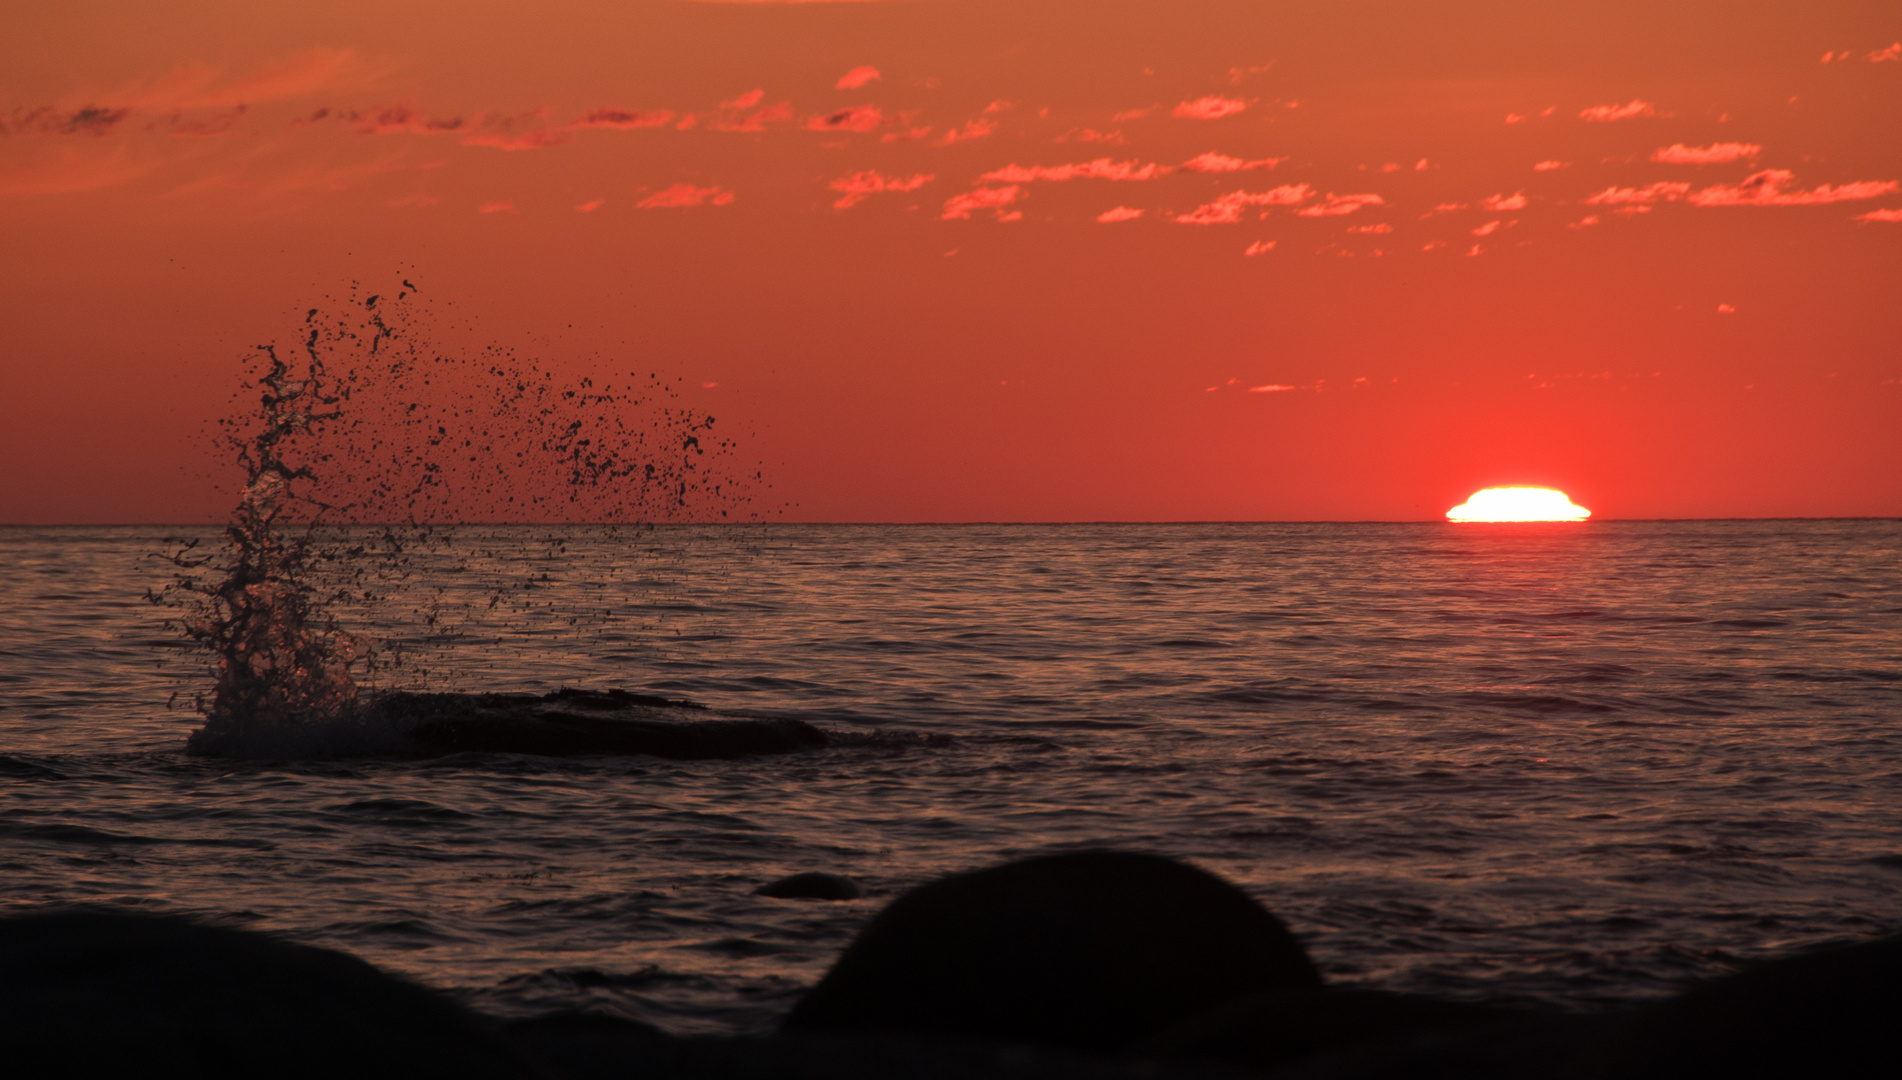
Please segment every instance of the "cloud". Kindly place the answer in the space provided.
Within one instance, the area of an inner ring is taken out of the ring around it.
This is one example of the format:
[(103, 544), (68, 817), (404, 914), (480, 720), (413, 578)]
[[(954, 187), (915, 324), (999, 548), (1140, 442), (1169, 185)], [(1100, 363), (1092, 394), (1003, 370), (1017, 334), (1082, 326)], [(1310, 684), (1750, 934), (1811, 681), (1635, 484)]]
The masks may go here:
[(873, 66), (857, 66), (846, 73), (836, 82), (836, 88), (842, 90), (858, 89), (869, 82), (881, 79), (881, 73)]
[(1229, 193), (1186, 214), (1177, 215), (1173, 220), (1177, 223), (1199, 225), (1232, 224), (1239, 223), (1247, 207), (1262, 205), (1296, 205), (1314, 194), (1308, 184), (1280, 185), (1266, 192), (1255, 193), (1239, 190)]
[(1021, 188), (1015, 184), (1001, 188), (979, 188), (946, 200), (940, 220), (969, 220), (974, 211), (985, 209), (999, 210), (999, 221), (1008, 219), (1000, 208), (1013, 204), (1021, 194)]
[(1716, 306), (1717, 312), (1726, 314), (1735, 313), (1737, 309), (1734, 306), (1727, 303), (1721, 303)]
[(1471, 230), (1472, 235), (1483, 237), (1491, 234), (1497, 230), (1501, 224), (1497, 219), (1486, 223), (1478, 227)]
[(1902, 207), (1892, 209), (1880, 209), (1856, 216), (1853, 220), (1873, 223), (1877, 222), (1896, 223), (1902, 223)]
[(1570, 223), (1567, 227), (1571, 229), (1582, 229), (1600, 224), (1600, 218), (1595, 215), (1587, 215), (1576, 222)]
[(1731, 142), (1695, 147), (1679, 143), (1659, 149), (1652, 154), (1650, 160), (1661, 163), (1698, 165), (1725, 163), (1745, 158), (1756, 158), (1762, 150), (1761, 145)]
[(1072, 130), (1056, 137), (1053, 141), (1060, 144), (1071, 141), (1084, 142), (1100, 142), (1110, 145), (1123, 145), (1126, 140), (1121, 131), (1101, 132), (1088, 128), (1072, 129)]
[[(1257, 241), (1250, 244), (1244, 251), (1245, 256), (1256, 256), (1273, 250), (1277, 241), (1269, 240), (1267, 241)], [(1250, 392), (1262, 392), (1262, 387)]]
[(1691, 184), (1680, 182), (1657, 182), (1642, 188), (1624, 187), (1610, 187), (1583, 200), (1590, 205), (1648, 205), (1662, 201), (1675, 201), (1683, 197), (1690, 189)]
[(1870, 52), (1866, 58), (1869, 63), (1902, 61), (1902, 40), (1883, 49)]
[(1878, 197), (1896, 191), (1902, 185), (1895, 181), (1861, 181), (1836, 186), (1822, 185), (1810, 190), (1785, 191), (1782, 187), (1794, 177), (1788, 170), (1768, 169), (1753, 174), (1737, 185), (1716, 185), (1688, 195), (1688, 201), (1697, 206), (1777, 206), (1814, 205)]
[(1827, 51), (1822, 55), (1820, 62), (1824, 64), (1830, 63), (1834, 60), (1845, 60), (1849, 58), (1850, 52), (1846, 50), (1835, 53)]
[(1522, 209), (1528, 204), (1523, 192), (1518, 192), (1511, 196), (1500, 194), (1481, 200), (1480, 207), (1493, 212), (1502, 212)]
[(845, 210), (874, 194), (885, 192), (907, 192), (916, 190), (935, 178), (934, 174), (919, 173), (908, 177), (887, 176), (872, 170), (863, 170), (842, 176), (830, 182), (829, 189), (843, 193), (833, 204), (834, 209)]
[(1372, 205), (1386, 205), (1380, 195), (1371, 193), (1342, 195), (1329, 194), (1323, 202), (1297, 211), (1298, 215), (1311, 217), (1344, 215), (1355, 212), (1363, 206)]
[[(1251, 387), (1245, 392), (1252, 393), (1270, 393), (1287, 392), (1296, 390), (1296, 386), (1281, 384), (1266, 384), (1259, 386)], [(1269, 247), (1273, 247), (1273, 242), (1268, 242)], [(1250, 254), (1255, 253), (1250, 250)]]
[(728, 110), (743, 110), (755, 107), (763, 100), (764, 96), (763, 88), (756, 88), (730, 101), (721, 102), (719, 107)]
[(688, 183), (677, 183), (641, 200), (636, 207), (643, 209), (672, 208), (689, 208), (709, 204), (723, 206), (733, 202), (734, 192), (722, 190), (718, 185), (700, 188)]
[(962, 129), (949, 129), (938, 141), (938, 145), (950, 145), (961, 141), (989, 137), (997, 128), (997, 123), (988, 119), (978, 118), (966, 123)]
[(1099, 223), (1115, 223), (1139, 219), (1144, 215), (1145, 210), (1119, 205), (1098, 215), (1095, 220)]
[(873, 105), (863, 105), (808, 119), (806, 126), (808, 130), (821, 131), (849, 131), (863, 133), (874, 130), (882, 124), (883, 118), (881, 111)]
[(576, 212), (583, 213), (591, 213), (605, 205), (606, 200), (598, 198), (578, 205), (574, 208)]
[[(767, 108), (758, 110), (742, 118), (736, 119), (731, 115), (709, 123), (709, 130), (733, 133), (759, 133), (765, 131), (767, 123), (788, 121), (794, 118), (790, 102), (781, 102)], [(755, 99), (758, 90), (743, 96), (741, 100)], [(683, 120), (681, 127), (690, 126), (691, 117)]]
[(462, 117), (436, 118), (419, 113), (406, 104), (399, 102), (372, 114), (350, 113), (348, 119), (357, 125), (358, 133), (369, 135), (414, 134), (445, 134), (464, 130), (472, 125)]
[(979, 182), (1024, 183), (1039, 181), (1064, 181), (1080, 178), (1104, 179), (1118, 181), (1139, 181), (1148, 180), (1172, 171), (1171, 167), (1152, 163), (1143, 164), (1136, 161), (1113, 162), (1105, 156), (1088, 162), (1049, 166), (1022, 167), (1014, 163), (979, 176)]
[(1250, 160), (1223, 155), (1210, 150), (1183, 163), (1181, 168), (1199, 172), (1227, 172), (1244, 171), (1263, 168), (1273, 169), (1288, 158), (1269, 158)]
[(557, 131), (542, 129), (519, 135), (511, 135), (504, 133), (484, 133), (468, 135), (461, 140), (462, 145), (487, 147), (508, 151), (522, 151), (536, 149), (556, 144), (564, 140), (563, 134)]
[(1570, 163), (1556, 160), (1544, 160), (1534, 164), (1533, 169), (1540, 172), (1551, 171), (1570, 167)]
[(569, 126), (576, 128), (596, 128), (618, 130), (630, 130), (642, 128), (664, 126), (672, 122), (676, 115), (672, 110), (651, 110), (644, 112), (614, 108), (604, 108), (591, 111)]
[(1369, 225), (1348, 227), (1347, 232), (1357, 234), (1385, 234), (1393, 232), (1392, 225), (1383, 222)]
[(1603, 105), (1591, 107), (1583, 110), (1579, 113), (1580, 118), (1589, 122), (1610, 122), (1634, 117), (1659, 115), (1654, 104), (1637, 99), (1623, 105)]
[(1151, 106), (1122, 111), (1115, 113), (1112, 118), (1114, 122), (1125, 122), (1144, 118), (1158, 106)]
[(484, 203), (478, 207), (478, 212), (484, 214), (507, 213), (513, 213), (517, 212), (516, 206), (512, 200), (503, 200)]
[(1504, 119), (1504, 123), (1509, 124), (1522, 123), (1525, 119), (1523, 115), (1515, 113), (1508, 113)]
[(87, 134), (104, 137), (129, 116), (132, 110), (128, 108), (109, 108), (93, 105), (88, 105), (69, 112), (42, 107), (28, 111), (16, 109), (10, 116), (0, 120), (0, 134)]
[(126, 182), (147, 172), (153, 167), (153, 162), (133, 160), (122, 145), (104, 154), (87, 148), (98, 144), (61, 144), (51, 155), (20, 163), (9, 162), (0, 167), (0, 196), (56, 194), (99, 190)]
[(1248, 108), (1246, 100), (1226, 98), (1215, 96), (1207, 96), (1191, 101), (1183, 101), (1172, 110), (1171, 115), (1178, 118), (1213, 120), (1238, 113)]

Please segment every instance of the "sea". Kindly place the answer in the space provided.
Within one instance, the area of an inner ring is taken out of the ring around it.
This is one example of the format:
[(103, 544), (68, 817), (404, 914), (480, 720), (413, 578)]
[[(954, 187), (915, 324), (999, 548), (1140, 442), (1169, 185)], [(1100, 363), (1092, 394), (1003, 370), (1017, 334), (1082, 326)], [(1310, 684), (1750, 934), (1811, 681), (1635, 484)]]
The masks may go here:
[[(619, 688), (691, 700), (730, 717), (798, 717), (836, 736), (826, 749), (726, 760), (466, 754), (424, 760), (324, 752), (232, 759), (187, 755), (205, 670), (147, 597), (176, 570), (161, 554), (217, 529), (0, 527), (0, 915), (85, 905), (180, 914), (349, 952), (504, 1018), (577, 1010), (630, 1017), (682, 1035), (767, 1033), (886, 901), (939, 875), (1041, 853), (1107, 848), (1164, 853), (1231, 880), (1284, 920), (1333, 984), (1592, 1011), (1659, 996), (1754, 960), (1902, 931), (1902, 522), (1887, 519), (1487, 524), (1280, 524), (465, 526), (433, 534), (431, 552), (353, 616), (393, 665), (362, 687), (529, 692)], [(842, 902), (767, 899), (758, 886), (802, 870), (849, 875), (867, 895)]]

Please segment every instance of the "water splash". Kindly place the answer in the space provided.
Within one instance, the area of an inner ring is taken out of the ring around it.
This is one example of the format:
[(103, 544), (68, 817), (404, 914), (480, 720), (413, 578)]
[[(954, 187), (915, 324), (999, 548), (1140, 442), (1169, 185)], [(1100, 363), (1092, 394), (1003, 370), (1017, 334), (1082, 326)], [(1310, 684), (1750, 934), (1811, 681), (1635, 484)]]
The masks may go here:
[[(542, 363), (490, 344), (465, 354), (443, 346), (442, 321), (405, 278), (394, 299), (357, 290), (305, 313), (298, 348), (285, 360), (276, 345), (260, 345), (253, 358), (259, 372), (240, 394), (256, 401), (219, 421), (218, 439), (242, 470), (243, 484), (215, 551), (190, 541), (161, 556), (173, 570), (170, 584), (147, 595), (208, 668), (207, 688), (192, 701), (206, 722), (188, 741), (188, 751), (221, 755), (270, 756), (360, 750), (401, 735), (399, 719), (376, 701), (381, 691), (421, 689), (444, 674), (429, 663), (430, 646), (457, 638), (481, 621), (505, 621), (529, 608), (533, 578), (480, 597), (451, 592), (447, 582), (473, 554), (456, 544), (457, 526), (471, 522), (601, 522), (625, 526), (744, 516), (763, 479), (734, 468), (735, 441), (713, 435), (714, 418), (680, 404), (672, 383), (653, 372), (612, 381), (591, 375), (563, 378)], [(394, 606), (408, 606), (397, 621), (424, 628), (424, 635), (380, 641), (376, 625)]]

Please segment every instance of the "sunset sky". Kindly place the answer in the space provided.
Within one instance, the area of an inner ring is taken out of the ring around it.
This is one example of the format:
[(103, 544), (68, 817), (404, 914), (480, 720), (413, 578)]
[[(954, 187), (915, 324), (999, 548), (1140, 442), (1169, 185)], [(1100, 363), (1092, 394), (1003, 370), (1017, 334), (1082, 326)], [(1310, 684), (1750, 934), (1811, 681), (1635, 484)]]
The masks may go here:
[(1503, 483), (1561, 487), (1598, 519), (1902, 515), (1902, 6), (1868, 3), (1329, 3), (899, 0), (828, 3), (145, 3), (12, 0), (0, 15), (0, 522), (208, 522), (228, 509), (206, 480), (205, 424), (227, 405), (252, 345), (295, 339), (303, 310), (361, 280), (373, 289), (406, 276), (496, 342), (576, 372), (610, 368), (670, 373), (764, 468), (781, 521), (1433, 520), (1478, 488)]

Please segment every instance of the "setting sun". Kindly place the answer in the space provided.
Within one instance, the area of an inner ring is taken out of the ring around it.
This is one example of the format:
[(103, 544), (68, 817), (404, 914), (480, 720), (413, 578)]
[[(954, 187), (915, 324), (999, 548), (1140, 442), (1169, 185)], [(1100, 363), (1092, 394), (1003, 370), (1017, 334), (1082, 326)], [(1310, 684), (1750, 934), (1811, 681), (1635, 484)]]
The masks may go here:
[(1449, 510), (1446, 518), (1458, 522), (1582, 521), (1590, 516), (1591, 511), (1574, 504), (1565, 493), (1554, 489), (1533, 487), (1502, 487), (1485, 489), (1474, 494), (1464, 503)]

